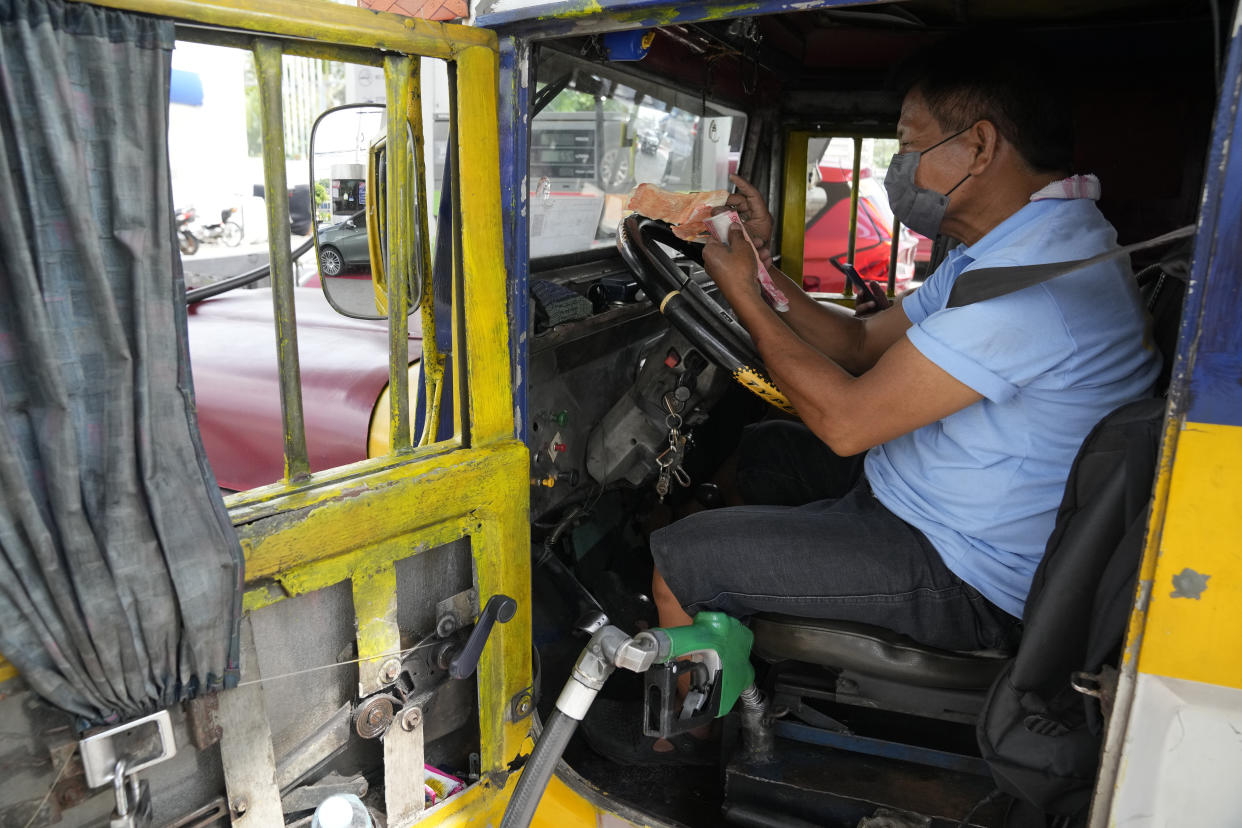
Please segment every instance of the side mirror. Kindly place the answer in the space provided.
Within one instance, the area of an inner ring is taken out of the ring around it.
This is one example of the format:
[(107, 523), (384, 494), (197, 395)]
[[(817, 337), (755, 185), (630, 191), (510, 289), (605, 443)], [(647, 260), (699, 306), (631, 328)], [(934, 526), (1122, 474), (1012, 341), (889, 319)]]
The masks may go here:
[[(315, 202), (329, 205), (324, 221), (313, 226), (321, 286), (330, 305), (342, 315), (358, 318), (386, 319), (387, 311), (384, 251), (385, 192), (384, 147), (387, 131), (386, 107), (375, 104), (349, 104), (322, 112), (311, 132), (311, 182), (316, 194)], [(410, 284), (411, 313), (421, 293), (421, 285)]]

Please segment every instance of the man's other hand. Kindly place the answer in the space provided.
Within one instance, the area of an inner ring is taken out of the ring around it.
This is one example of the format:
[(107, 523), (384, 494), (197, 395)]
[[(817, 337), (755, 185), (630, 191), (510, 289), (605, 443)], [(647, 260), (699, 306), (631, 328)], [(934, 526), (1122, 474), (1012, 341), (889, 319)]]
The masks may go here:
[(774, 225), (772, 216), (758, 190), (745, 179), (734, 174), (729, 176), (730, 180), (737, 188), (736, 192), (729, 195), (724, 206), (713, 209), (713, 215), (730, 209), (737, 211), (765, 267), (770, 267), (772, 261), (770, 247)]
[(730, 304), (737, 304), (737, 300), (746, 295), (746, 290), (758, 296), (757, 266), (754, 252), (739, 226), (735, 224), (730, 226), (726, 243), (711, 241), (706, 244), (703, 253), (703, 263), (707, 272), (721, 289)]
[(854, 308), (854, 317), (865, 317), (873, 315), (880, 310), (876, 302), (870, 299), (862, 299), (860, 298), (856, 300)]

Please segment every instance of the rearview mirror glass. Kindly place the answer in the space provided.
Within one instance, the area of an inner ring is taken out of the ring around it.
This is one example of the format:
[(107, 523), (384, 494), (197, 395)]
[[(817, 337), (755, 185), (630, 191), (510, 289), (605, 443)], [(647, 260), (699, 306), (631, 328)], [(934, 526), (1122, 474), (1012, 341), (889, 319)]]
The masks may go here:
[(314, 232), (321, 284), (328, 302), (339, 312), (350, 317), (377, 319), (387, 318), (384, 271), (383, 199), (373, 190), (384, 186), (383, 147), (387, 134), (386, 108), (375, 104), (351, 104), (326, 111), (317, 119), (311, 134), (311, 175), (315, 196)]

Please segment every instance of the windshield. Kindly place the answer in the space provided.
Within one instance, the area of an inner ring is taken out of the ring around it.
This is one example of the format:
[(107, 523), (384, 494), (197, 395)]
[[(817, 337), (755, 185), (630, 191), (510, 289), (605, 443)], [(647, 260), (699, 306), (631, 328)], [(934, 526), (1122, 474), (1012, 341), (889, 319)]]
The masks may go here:
[(545, 51), (541, 56), (534, 99), (538, 102), (552, 96), (533, 120), (530, 142), (529, 190), (530, 204), (530, 254), (532, 258), (575, 253), (612, 244), (630, 192), (641, 182), (680, 192), (728, 188), (728, 175), (736, 169), (746, 128), (746, 115), (694, 95), (592, 63)]

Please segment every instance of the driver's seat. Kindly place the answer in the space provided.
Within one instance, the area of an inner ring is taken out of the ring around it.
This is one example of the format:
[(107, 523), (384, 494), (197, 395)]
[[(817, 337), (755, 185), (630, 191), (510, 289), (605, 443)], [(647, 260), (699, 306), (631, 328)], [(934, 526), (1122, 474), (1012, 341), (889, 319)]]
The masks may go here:
[(845, 621), (803, 618), (761, 613), (752, 618), (753, 654), (776, 665), (772, 675), (773, 708), (809, 726), (840, 730), (839, 722), (821, 716), (811, 704), (820, 700), (903, 713), (944, 721), (972, 724), (978, 719), (988, 689), (1012, 658), (1012, 653), (997, 651), (951, 651), (923, 645), (906, 636), (878, 626)]
[[(816, 716), (804, 704), (808, 696), (945, 720), (972, 723), (978, 716), (987, 690), (1011, 659), (1013, 654), (999, 651), (950, 651), (924, 645), (883, 627), (845, 621), (802, 618), (764, 613), (753, 617), (754, 654), (772, 663), (789, 662), (777, 674), (775, 707), (788, 708), (794, 717), (815, 725)], [(799, 668), (810, 664), (831, 672), (817, 676)]]

